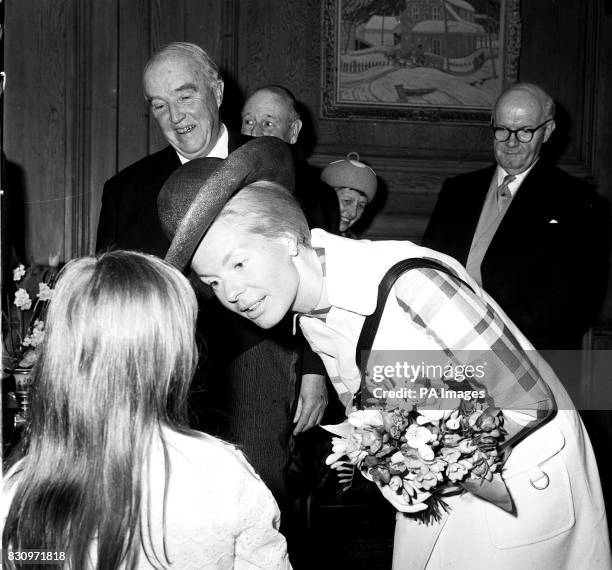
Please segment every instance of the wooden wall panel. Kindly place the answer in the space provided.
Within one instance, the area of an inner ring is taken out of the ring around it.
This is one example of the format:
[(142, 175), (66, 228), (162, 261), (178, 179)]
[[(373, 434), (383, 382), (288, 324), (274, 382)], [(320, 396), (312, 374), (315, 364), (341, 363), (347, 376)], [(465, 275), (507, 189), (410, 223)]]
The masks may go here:
[(602, 9), (598, 1), (576, 2), (565, 0), (556, 2), (522, 2), (523, 37), (521, 55), (520, 80), (537, 82), (553, 95), (558, 105), (557, 121), (558, 127), (554, 138), (551, 142), (562, 163), (581, 166), (585, 175), (591, 174), (591, 154), (593, 86), (596, 75), (596, 63), (594, 57), (597, 44), (596, 23), (601, 16)]
[[(150, 53), (152, 53), (168, 42), (184, 38), (185, 0), (150, 0), (150, 42), (149, 40)], [(154, 120), (150, 117), (149, 124), (149, 152), (153, 152), (165, 146), (165, 141)]]
[(117, 78), (109, 81), (109, 88), (117, 92), (117, 120), (116, 162), (114, 170), (120, 170), (149, 153), (148, 110), (144, 100), (142, 88), (142, 69), (150, 53), (150, 23), (149, 0), (131, 0), (127, 2), (118, 2), (118, 24), (117, 45), (114, 49)]
[(65, 120), (68, 91), (66, 72), (72, 68), (72, 50), (68, 49), (70, 40), (66, 35), (66, 20), (70, 21), (70, 2), (65, 0), (49, 3), (40, 3), (33, 0), (22, 0), (6, 4), (5, 62), (7, 85), (4, 97), (4, 149), (8, 160), (24, 173), (25, 240), (28, 247), (27, 262), (47, 260), (50, 253), (63, 253), (65, 227), (64, 223), (65, 205), (78, 191), (71, 180), (66, 177), (66, 161), (65, 150), (70, 141)]
[(117, 171), (165, 145), (165, 141), (150, 117), (142, 94), (142, 68), (152, 52), (169, 41), (192, 41), (202, 45), (225, 69), (236, 70), (235, 2), (214, 0), (64, 0), (52, 2), (22, 0), (7, 3), (6, 68), (10, 83), (5, 96), (5, 131), (4, 147), (8, 160), (24, 173), (25, 228), (28, 262), (45, 263), (49, 254), (59, 252), (64, 260), (93, 251), (103, 185)]
[[(73, 256), (80, 252), (94, 252), (100, 204), (100, 191), (106, 179), (118, 166), (119, 148), (123, 148), (123, 141), (132, 139), (118, 129), (121, 124), (118, 112), (120, 90), (117, 83), (121, 60), (119, 49), (118, 2), (75, 2), (76, 12), (85, 11), (88, 18), (77, 27), (78, 37), (77, 51), (79, 67), (73, 83), (82, 93), (79, 110), (83, 118), (81, 127), (78, 132), (78, 145), (75, 151), (76, 160), (82, 162), (84, 175), (78, 183), (83, 205), (81, 229), (83, 237), (73, 250)], [(127, 149), (133, 146), (128, 142)]]

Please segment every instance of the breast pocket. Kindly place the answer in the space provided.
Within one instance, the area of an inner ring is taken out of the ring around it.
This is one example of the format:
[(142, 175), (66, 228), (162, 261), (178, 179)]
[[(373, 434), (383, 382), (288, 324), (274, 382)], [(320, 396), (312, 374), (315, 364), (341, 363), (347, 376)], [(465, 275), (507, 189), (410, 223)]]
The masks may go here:
[(568, 472), (561, 455), (557, 455), (529, 471), (524, 471), (505, 480), (515, 505), (516, 516), (488, 504), (484, 506), (491, 540), (495, 547), (501, 549), (511, 549), (547, 540), (566, 532), (574, 526), (575, 515), (572, 495)]

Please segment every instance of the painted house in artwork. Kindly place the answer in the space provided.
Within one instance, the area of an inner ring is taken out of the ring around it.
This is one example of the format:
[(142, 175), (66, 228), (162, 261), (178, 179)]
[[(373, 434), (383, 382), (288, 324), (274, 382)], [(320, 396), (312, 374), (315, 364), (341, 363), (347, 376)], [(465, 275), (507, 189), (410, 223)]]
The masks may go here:
[[(410, 57), (418, 63), (443, 67), (450, 59), (459, 60), (474, 57), (477, 51), (487, 46), (487, 36), (484, 27), (476, 22), (475, 8), (465, 0), (406, 0), (404, 11), (400, 14), (401, 30), (401, 52), (404, 57)], [(425, 54), (429, 55), (426, 63)]]
[(399, 36), (400, 22), (398, 18), (391, 16), (382, 16), (374, 15), (364, 24), (358, 26), (355, 34), (356, 39), (360, 41), (363, 46), (394, 46), (397, 42)]

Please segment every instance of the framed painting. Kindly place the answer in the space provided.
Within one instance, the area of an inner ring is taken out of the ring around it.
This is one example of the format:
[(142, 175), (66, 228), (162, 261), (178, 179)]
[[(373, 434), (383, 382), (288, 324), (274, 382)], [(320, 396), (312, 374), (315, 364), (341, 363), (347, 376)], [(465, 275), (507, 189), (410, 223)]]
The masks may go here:
[(493, 103), (505, 86), (517, 81), (520, 50), (520, 0), (323, 0), (323, 74), (322, 116), (326, 118), (475, 123), (488, 123)]

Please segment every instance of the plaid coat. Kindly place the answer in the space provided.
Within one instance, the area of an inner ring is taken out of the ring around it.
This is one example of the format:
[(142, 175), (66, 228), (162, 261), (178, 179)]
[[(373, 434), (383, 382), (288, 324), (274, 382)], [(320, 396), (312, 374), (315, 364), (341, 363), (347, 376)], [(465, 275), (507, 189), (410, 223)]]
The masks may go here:
[(379, 350), (442, 350), (451, 359), (465, 359), (464, 354), (487, 355), (487, 374), (482, 384), (495, 406), (503, 409), (512, 449), (502, 473), (512, 496), (516, 517), (468, 493), (448, 498), (453, 511), (439, 523), (427, 527), (399, 514), (394, 547), (394, 568), (515, 568), (611, 568), (605, 511), (596, 463), (586, 431), (565, 390), (553, 372), (497, 304), (470, 277), (455, 259), (408, 242), (377, 242), (348, 240), (314, 229), (311, 243), (319, 254), (324, 269), (327, 298), (330, 306), (300, 318), (300, 325), (309, 343), (321, 356), (342, 402), (348, 405), (361, 380), (355, 360), (356, 345), (366, 315), (375, 310), (378, 285), (388, 268), (403, 258), (426, 257), (440, 261), (471, 286), (474, 292), (447, 275), (431, 269), (415, 269), (400, 277), (389, 295), (373, 347)]

